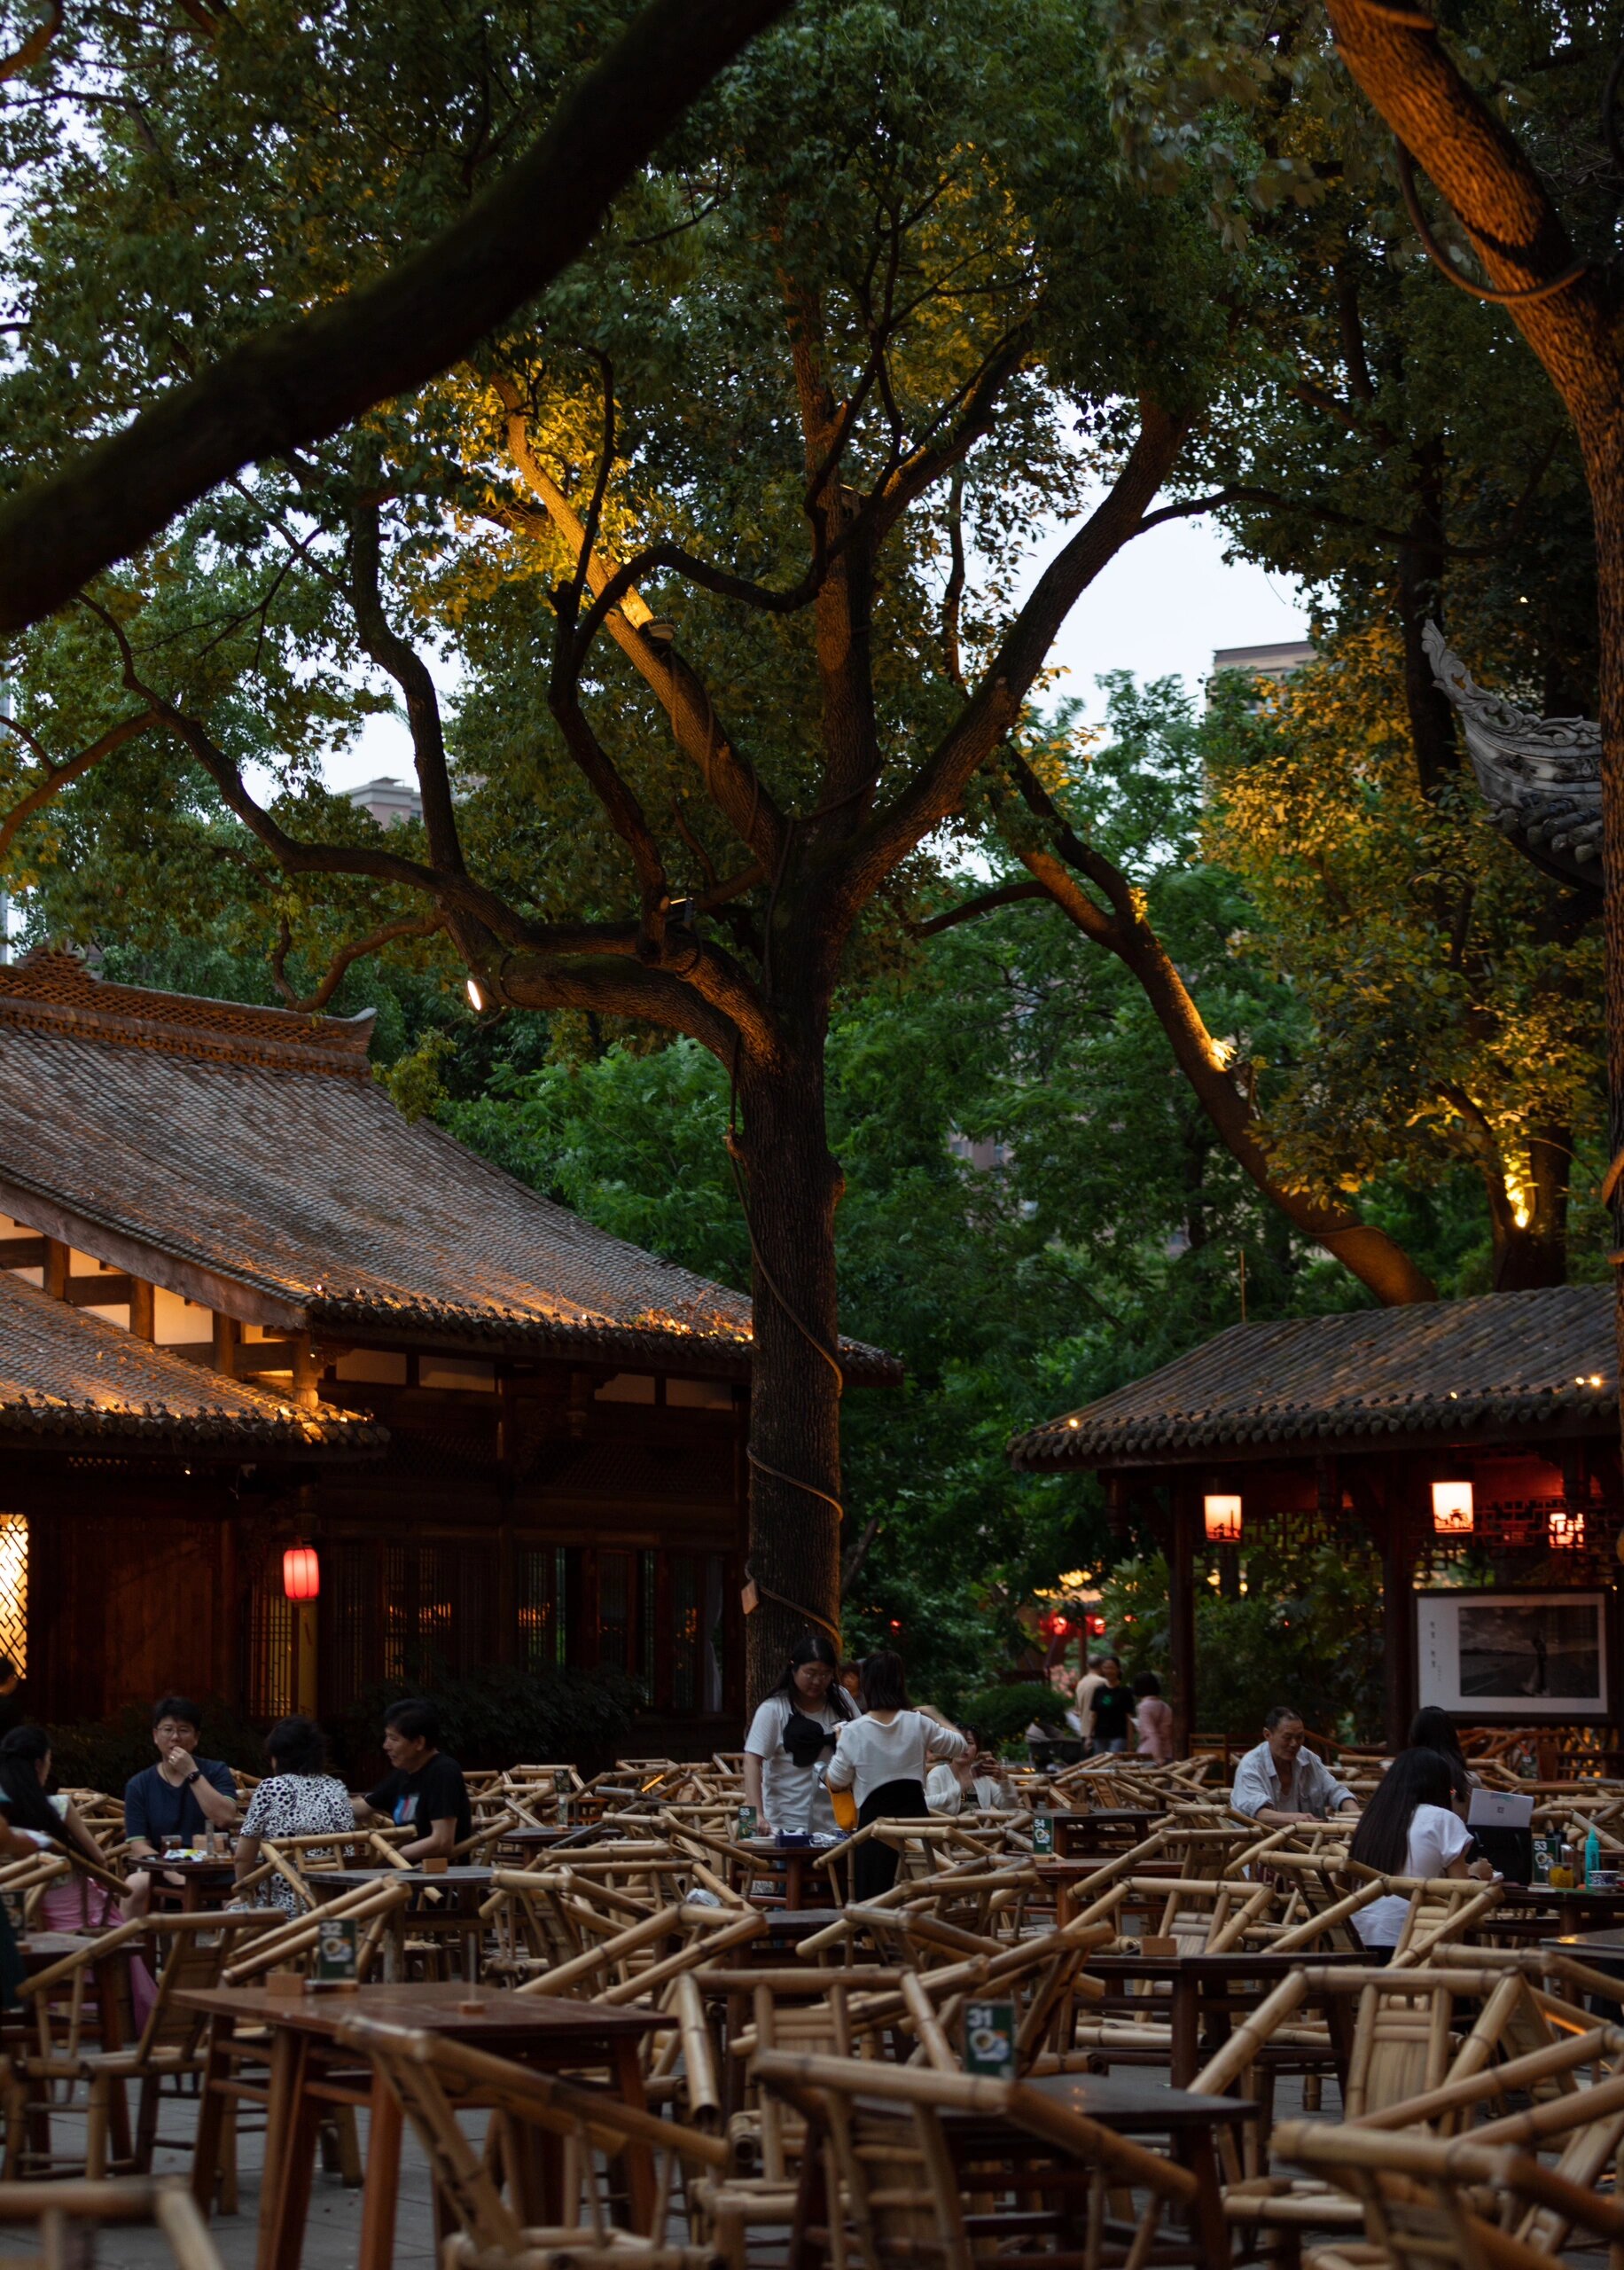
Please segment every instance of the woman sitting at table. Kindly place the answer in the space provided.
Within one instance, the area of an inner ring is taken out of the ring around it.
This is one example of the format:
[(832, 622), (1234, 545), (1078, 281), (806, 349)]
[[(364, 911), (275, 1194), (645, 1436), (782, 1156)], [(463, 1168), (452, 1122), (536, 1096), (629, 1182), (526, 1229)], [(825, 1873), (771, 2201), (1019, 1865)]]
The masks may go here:
[[(825, 1774), (830, 1789), (852, 1789), (857, 1804), (859, 1828), (882, 1818), (921, 1818), (928, 1813), (924, 1779), (932, 1763), (957, 1757), (966, 1747), (964, 1736), (953, 1727), (935, 1723), (909, 1707), (902, 1659), (893, 1651), (882, 1651), (866, 1658), (863, 1665), (863, 1716), (841, 1732), (839, 1745)], [(874, 1898), (894, 1883), (898, 1864), (897, 1851), (876, 1839), (861, 1844), (853, 1861), (853, 1898), (860, 1902)]]
[[(355, 1835), (355, 1808), (342, 1782), (326, 1773), (326, 1742), (322, 1732), (309, 1718), (296, 1715), (277, 1723), (267, 1738), (266, 1749), (272, 1771), (253, 1793), (235, 1850), (235, 1876), (239, 1882), (259, 1866), (262, 1842), (333, 1832)], [(293, 1883), (277, 1871), (255, 1890), (256, 1905), (275, 1905), (293, 1916), (305, 1912), (305, 1905)]]
[[(0, 1739), (0, 1808), (11, 1828), (37, 1848), (65, 1850), (105, 1868), (106, 1857), (67, 1797), (46, 1795), (53, 1767), (49, 1739), (43, 1728), (22, 1725)], [(40, 1913), (43, 1929), (71, 1932), (115, 1921), (116, 1897), (109, 1888), (77, 1874), (43, 1890)]]
[(858, 1717), (858, 1705), (837, 1681), (838, 1658), (832, 1644), (824, 1634), (807, 1632), (792, 1649), (780, 1681), (757, 1709), (746, 1735), (743, 1769), (746, 1802), (756, 1810), (758, 1834), (835, 1834), (836, 1824), (824, 1784), (824, 1769), (832, 1755), (838, 1729)]
[[(1384, 1875), (1432, 1880), (1446, 1877), (1492, 1880), (1495, 1871), (1483, 1859), (1469, 1864), (1465, 1856), (1474, 1839), (1452, 1808), (1450, 1772), (1445, 1758), (1433, 1749), (1410, 1749), (1398, 1753), (1365, 1806), (1349, 1847), (1349, 1860)], [(1397, 1893), (1381, 1897), (1352, 1916), (1353, 1925), (1373, 1961), (1386, 1961), (1398, 1942), (1409, 1905), (1406, 1898)]]

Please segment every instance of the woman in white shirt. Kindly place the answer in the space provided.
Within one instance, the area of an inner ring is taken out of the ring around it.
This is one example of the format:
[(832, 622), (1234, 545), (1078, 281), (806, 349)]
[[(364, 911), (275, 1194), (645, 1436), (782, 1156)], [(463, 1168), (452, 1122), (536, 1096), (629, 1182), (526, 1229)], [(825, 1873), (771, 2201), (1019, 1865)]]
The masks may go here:
[[(894, 1652), (882, 1651), (865, 1659), (862, 1668), (864, 1715), (842, 1733), (826, 1777), (830, 1789), (851, 1789), (857, 1804), (860, 1828), (878, 1818), (919, 1818), (928, 1814), (924, 1777), (932, 1763), (959, 1757), (966, 1744), (956, 1729), (931, 1721), (908, 1705), (902, 1662)], [(872, 1839), (859, 1847), (853, 1863), (853, 1898), (860, 1902), (875, 1898), (894, 1883), (899, 1860), (895, 1849)]]
[[(1349, 1848), (1349, 1859), (1384, 1875), (1432, 1880), (1442, 1877), (1493, 1876), (1486, 1860), (1468, 1864), (1465, 1857), (1474, 1840), (1451, 1805), (1451, 1774), (1446, 1759), (1434, 1749), (1408, 1749), (1396, 1756), (1364, 1808)], [(1398, 1943), (1409, 1902), (1401, 1895), (1383, 1896), (1355, 1914), (1352, 1920), (1361, 1939), (1374, 1959), (1386, 1961)]]
[(858, 1717), (856, 1704), (836, 1681), (838, 1659), (832, 1642), (821, 1633), (807, 1632), (792, 1651), (779, 1684), (757, 1708), (746, 1739), (744, 1765), (745, 1801), (755, 1808), (759, 1833), (835, 1833), (836, 1826), (824, 1784), (824, 1770), (833, 1753), (837, 1730)]
[(966, 1748), (958, 1757), (933, 1765), (925, 1783), (927, 1805), (933, 1814), (953, 1817), (964, 1811), (1003, 1811), (1014, 1809), (1013, 1796), (995, 1749), (989, 1748), (980, 1733), (973, 1727), (962, 1728)]

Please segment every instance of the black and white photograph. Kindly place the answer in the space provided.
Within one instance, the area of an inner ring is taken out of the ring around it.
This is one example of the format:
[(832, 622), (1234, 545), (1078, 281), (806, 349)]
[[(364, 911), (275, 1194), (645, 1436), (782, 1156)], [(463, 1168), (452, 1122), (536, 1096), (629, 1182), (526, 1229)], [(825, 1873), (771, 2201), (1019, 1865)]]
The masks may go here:
[(1487, 1716), (1528, 1718), (1600, 1715), (1606, 1708), (1609, 1683), (1604, 1594), (1597, 1591), (1538, 1593), (1441, 1592), (1417, 1595), (1417, 1654), (1422, 1702)]

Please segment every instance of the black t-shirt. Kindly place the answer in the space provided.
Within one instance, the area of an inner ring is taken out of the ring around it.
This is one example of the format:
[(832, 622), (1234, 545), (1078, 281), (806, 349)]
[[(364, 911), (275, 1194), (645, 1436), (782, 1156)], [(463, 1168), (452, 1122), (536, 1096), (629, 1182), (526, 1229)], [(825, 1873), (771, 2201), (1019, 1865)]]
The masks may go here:
[(1093, 1739), (1105, 1742), (1127, 1737), (1135, 1706), (1131, 1689), (1124, 1683), (1115, 1687), (1103, 1686), (1095, 1690), (1091, 1702), (1093, 1716)]
[(456, 1843), (464, 1843), (472, 1833), (471, 1806), (460, 1765), (443, 1753), (437, 1753), (414, 1774), (397, 1770), (367, 1795), (367, 1804), (398, 1825), (411, 1825), (418, 1838), (431, 1836), (434, 1820), (456, 1816)]

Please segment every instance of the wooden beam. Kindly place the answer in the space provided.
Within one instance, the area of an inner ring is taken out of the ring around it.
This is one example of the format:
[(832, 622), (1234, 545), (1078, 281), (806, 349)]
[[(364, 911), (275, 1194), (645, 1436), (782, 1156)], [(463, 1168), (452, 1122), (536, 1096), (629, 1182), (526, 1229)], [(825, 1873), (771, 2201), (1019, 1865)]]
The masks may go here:
[(131, 1300), (134, 1280), (126, 1272), (113, 1272), (103, 1275), (70, 1275), (65, 1281), (62, 1296), (70, 1305), (80, 1307), (129, 1305)]
[(299, 1329), (306, 1323), (306, 1309), (295, 1300), (261, 1289), (206, 1265), (183, 1260), (157, 1245), (71, 1208), (0, 1172), (0, 1209), (15, 1219), (33, 1221), (48, 1240), (90, 1253), (207, 1308), (272, 1328)]
[(46, 1256), (46, 1241), (41, 1236), (0, 1237), (0, 1268), (13, 1269), (43, 1267)]

